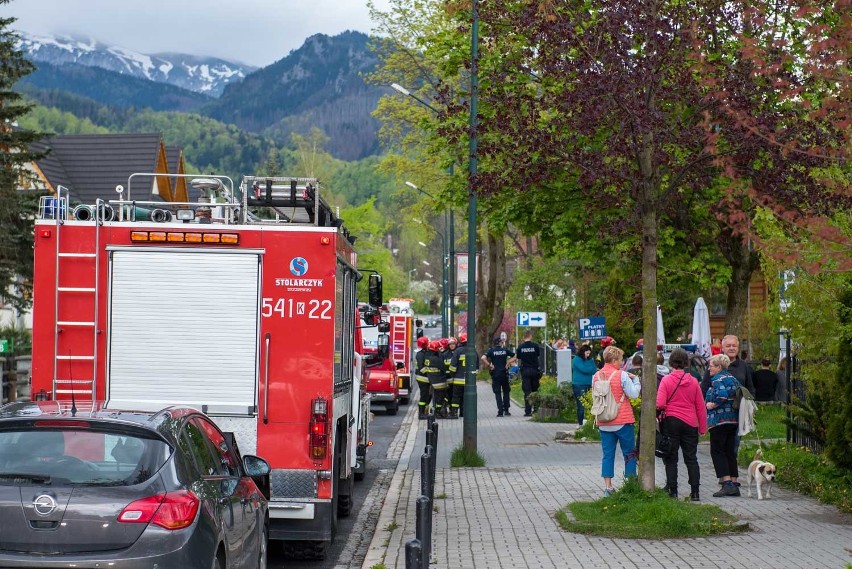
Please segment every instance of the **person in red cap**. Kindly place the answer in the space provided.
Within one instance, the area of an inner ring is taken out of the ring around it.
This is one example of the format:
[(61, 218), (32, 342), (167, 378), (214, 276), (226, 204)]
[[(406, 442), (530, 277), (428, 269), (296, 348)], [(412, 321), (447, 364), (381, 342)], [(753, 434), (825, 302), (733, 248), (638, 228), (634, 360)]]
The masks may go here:
[(603, 355), (604, 350), (608, 347), (616, 344), (615, 340), (611, 336), (606, 336), (600, 340), (600, 349), (597, 353), (595, 358), (595, 362), (598, 369), (602, 368), (604, 364)]
[(415, 378), (420, 392), (418, 404), (418, 418), (424, 420), (427, 418), (428, 410), (432, 395), (430, 383), (428, 378), (423, 370), (429, 339), (425, 335), (418, 338), (416, 343), (418, 350), (415, 355)]

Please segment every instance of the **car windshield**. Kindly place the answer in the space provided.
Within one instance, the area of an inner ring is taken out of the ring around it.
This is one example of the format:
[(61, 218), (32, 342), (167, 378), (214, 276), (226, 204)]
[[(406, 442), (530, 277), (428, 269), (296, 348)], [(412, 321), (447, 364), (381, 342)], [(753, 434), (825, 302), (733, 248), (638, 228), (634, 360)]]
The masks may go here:
[(0, 431), (0, 484), (70, 485), (125, 486), (142, 483), (154, 475), (168, 459), (172, 451), (171, 447), (162, 440), (131, 434), (90, 429), (49, 429), (35, 427), (27, 429)]

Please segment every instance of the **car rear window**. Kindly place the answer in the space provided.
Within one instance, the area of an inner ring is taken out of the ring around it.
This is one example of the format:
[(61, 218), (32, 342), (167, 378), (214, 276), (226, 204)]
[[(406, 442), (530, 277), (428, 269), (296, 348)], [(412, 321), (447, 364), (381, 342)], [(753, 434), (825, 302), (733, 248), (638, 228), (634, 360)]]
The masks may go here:
[(71, 485), (90, 485), (121, 486), (139, 484), (151, 478), (162, 466), (171, 454), (171, 447), (162, 440), (118, 432), (88, 429), (56, 429), (32, 428), (19, 430), (0, 431), (0, 484), (11, 484), (20, 485), (30, 481), (34, 484)]

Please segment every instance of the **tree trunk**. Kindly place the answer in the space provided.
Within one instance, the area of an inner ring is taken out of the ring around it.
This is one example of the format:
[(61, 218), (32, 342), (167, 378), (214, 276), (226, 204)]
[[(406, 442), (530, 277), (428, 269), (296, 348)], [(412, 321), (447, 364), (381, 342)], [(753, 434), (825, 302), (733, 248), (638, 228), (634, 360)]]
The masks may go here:
[(750, 280), (753, 273), (759, 266), (759, 258), (756, 252), (750, 250), (748, 242), (739, 235), (735, 235), (728, 227), (721, 232), (719, 248), (731, 267), (732, 275), (728, 287), (725, 324), (725, 334), (732, 334), (738, 336), (741, 340), (741, 347), (744, 347), (744, 338), (750, 343), (752, 339), (748, 338), (747, 317)]
[(490, 347), (493, 339), (503, 319), (505, 295), (509, 285), (506, 270), (506, 255), (503, 235), (494, 233), (486, 225), (486, 242), (480, 255), (481, 258), (476, 312), (477, 316), (476, 331), (478, 353), (482, 354)]
[(657, 191), (656, 182), (657, 178), (653, 164), (653, 147), (650, 137), (640, 152), (639, 163), (642, 179), (638, 200), (642, 229), (642, 309), (644, 345), (643, 354), (640, 423), (638, 472), (641, 486), (645, 491), (653, 491), (655, 487), (655, 458), (656, 404), (657, 386), (656, 377), (657, 313), (657, 256), (658, 242), (657, 209), (655, 196)]

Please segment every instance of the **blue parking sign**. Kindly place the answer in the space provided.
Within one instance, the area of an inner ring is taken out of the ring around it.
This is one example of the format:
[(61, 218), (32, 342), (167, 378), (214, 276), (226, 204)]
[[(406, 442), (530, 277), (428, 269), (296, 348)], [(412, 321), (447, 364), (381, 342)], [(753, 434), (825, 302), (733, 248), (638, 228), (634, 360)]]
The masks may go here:
[(579, 340), (585, 340), (600, 339), (607, 336), (605, 321), (605, 317), (591, 317), (587, 318), (581, 318), (578, 320), (579, 328)]

